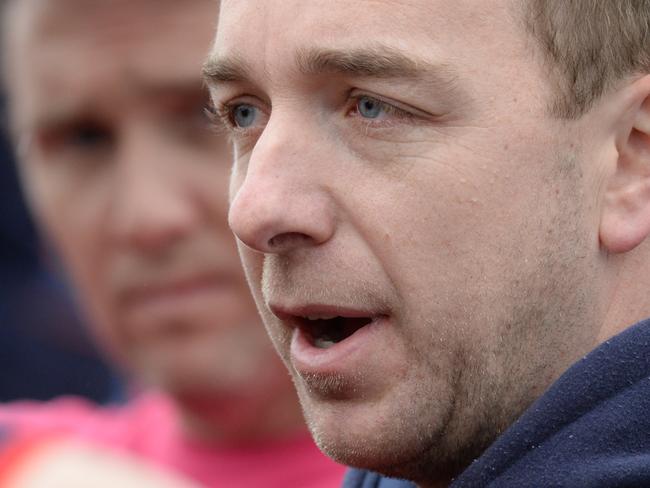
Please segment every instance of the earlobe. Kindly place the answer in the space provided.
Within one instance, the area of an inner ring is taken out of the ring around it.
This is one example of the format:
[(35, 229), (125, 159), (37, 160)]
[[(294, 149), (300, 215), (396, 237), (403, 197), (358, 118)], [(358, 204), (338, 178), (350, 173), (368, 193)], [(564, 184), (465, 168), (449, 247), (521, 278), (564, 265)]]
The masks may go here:
[(627, 189), (610, 190), (606, 196), (600, 227), (600, 240), (603, 247), (610, 253), (622, 253), (630, 251), (643, 242), (650, 233), (650, 177), (631, 185)]
[(600, 225), (600, 243), (609, 253), (623, 253), (632, 250), (644, 241), (650, 234), (650, 77), (645, 77), (635, 83), (635, 102), (630, 105), (626, 119), (631, 123), (622, 123), (619, 128), (618, 157), (614, 171), (608, 180), (605, 192)]
[(646, 135), (650, 134), (650, 97), (646, 97), (640, 107), (641, 108), (637, 112), (634, 127), (636, 130)]

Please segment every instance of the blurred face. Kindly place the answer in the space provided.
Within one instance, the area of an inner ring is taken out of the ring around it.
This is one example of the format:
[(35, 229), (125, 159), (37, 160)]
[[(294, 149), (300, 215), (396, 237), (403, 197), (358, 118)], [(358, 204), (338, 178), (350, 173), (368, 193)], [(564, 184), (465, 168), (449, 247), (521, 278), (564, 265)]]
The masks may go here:
[(550, 90), (517, 13), (503, 2), (397, 1), (318, 2), (225, 0), (222, 5), (216, 44), (204, 68), (216, 106), (233, 135), (236, 149), (230, 222), (238, 238), (249, 281), (273, 342), (293, 376), (312, 432), (323, 449), (344, 462), (418, 480), (449, 476), (473, 458), (575, 359), (594, 344), (593, 318), (601, 312), (595, 266), (599, 257), (597, 195), (589, 192), (597, 178), (599, 145), (582, 139), (598, 125), (592, 119), (563, 123), (546, 115)]
[(153, 382), (184, 398), (236, 398), (259, 397), (278, 393), (279, 384), (291, 386), (263, 331), (239, 265), (236, 247), (227, 223), (227, 184), (230, 168), (230, 153), (224, 138), (208, 128), (203, 111), (207, 101), (199, 71), (214, 30), (216, 4), (212, 1), (90, 1), (85, 0), (19, 1), (13, 14), (9, 64), (13, 122), (24, 151), (21, 171), (35, 212), (58, 246), (102, 340), (127, 367), (148, 382)]

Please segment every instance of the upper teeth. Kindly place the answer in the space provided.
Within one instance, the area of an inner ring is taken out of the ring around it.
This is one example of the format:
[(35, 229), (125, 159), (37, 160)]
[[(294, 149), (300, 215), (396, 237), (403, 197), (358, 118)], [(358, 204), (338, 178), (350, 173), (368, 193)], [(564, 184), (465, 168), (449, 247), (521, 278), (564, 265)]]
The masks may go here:
[(311, 321), (320, 320), (330, 320), (335, 318), (338, 316), (330, 315), (310, 315), (306, 317), (306, 318)]

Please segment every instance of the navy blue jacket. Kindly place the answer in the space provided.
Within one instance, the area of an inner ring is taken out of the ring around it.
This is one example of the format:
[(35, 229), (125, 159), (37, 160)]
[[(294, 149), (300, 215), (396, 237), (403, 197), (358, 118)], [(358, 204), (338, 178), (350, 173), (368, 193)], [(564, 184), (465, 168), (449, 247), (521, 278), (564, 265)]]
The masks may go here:
[[(531, 407), (452, 483), (453, 488), (503, 487), (510, 488), (540, 487), (595, 488), (637, 488), (650, 487), (650, 318), (632, 327), (601, 345), (566, 371)], [(411, 483), (386, 478), (364, 471), (350, 470), (346, 478), (343, 488), (400, 488), (413, 487)]]

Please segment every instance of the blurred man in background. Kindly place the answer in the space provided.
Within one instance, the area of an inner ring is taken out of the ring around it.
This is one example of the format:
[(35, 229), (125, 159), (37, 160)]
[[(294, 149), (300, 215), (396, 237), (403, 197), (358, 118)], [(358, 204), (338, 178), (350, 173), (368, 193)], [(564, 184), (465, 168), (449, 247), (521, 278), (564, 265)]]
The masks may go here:
[(280, 486), (325, 487), (339, 484), (343, 469), (320, 454), (306, 432), (289, 377), (274, 354), (258, 318), (239, 265), (236, 247), (226, 222), (230, 156), (226, 139), (210, 130), (203, 112), (206, 100), (199, 69), (213, 33), (217, 4), (210, 0), (175, 1), (171, 0), (23, 0), (10, 2), (5, 13), (5, 66), (10, 102), (11, 129), (18, 146), (21, 172), (28, 198), (35, 215), (57, 247), (95, 327), (95, 335), (127, 373), (157, 392), (140, 393), (126, 406), (106, 411), (73, 399), (42, 405), (14, 405), (2, 410), (0, 421), (25, 435), (50, 430), (69, 432), (83, 439), (126, 450), (209, 486)]
[[(52, 260), (48, 245), (37, 233), (26, 206), (18, 179), (12, 146), (5, 131), (0, 131), (0, 241), (0, 363), (0, 370), (13, 373), (0, 375), (0, 402), (22, 399), (48, 400), (63, 394), (81, 395), (102, 403), (121, 398), (120, 384), (90, 339), (87, 329), (72, 302), (69, 288), (62, 278), (57, 262)], [(0, 88), (0, 114), (5, 114), (5, 98)], [(39, 307), (33, 306), (37, 300)]]

